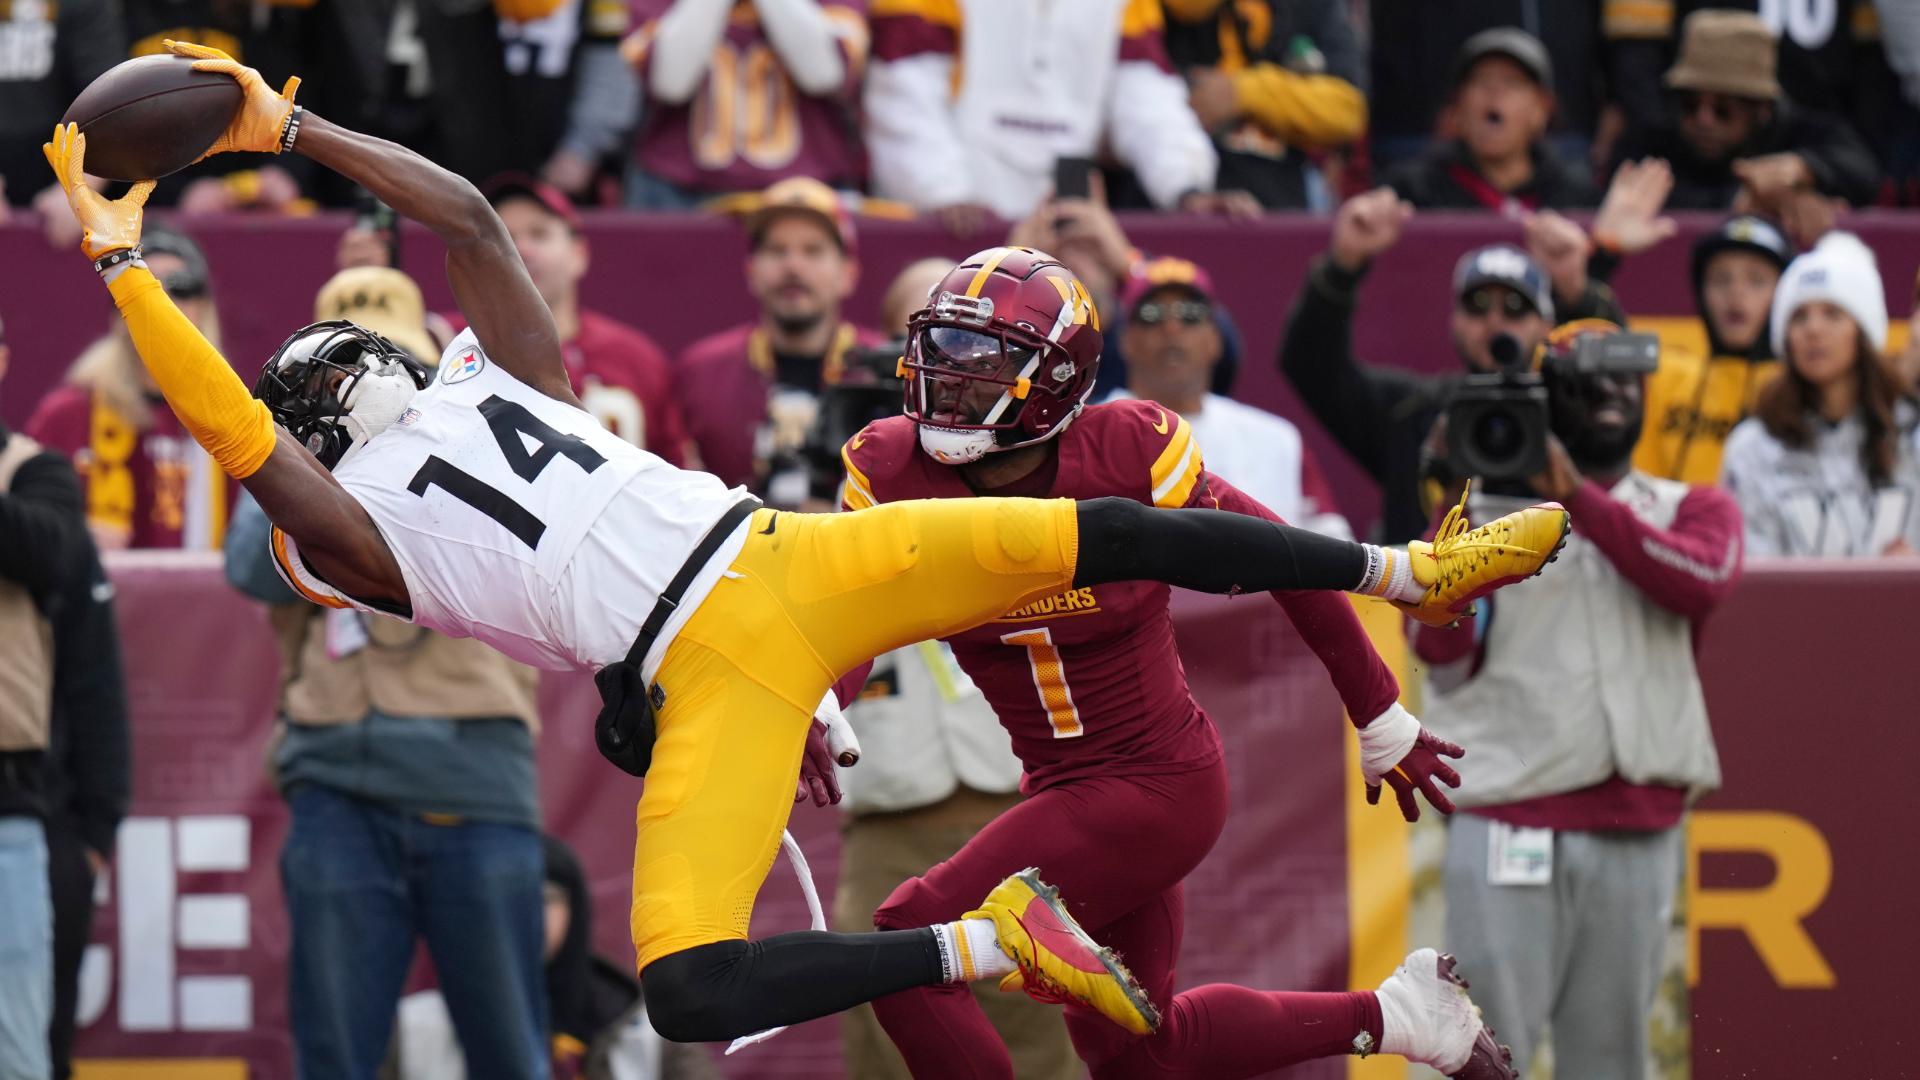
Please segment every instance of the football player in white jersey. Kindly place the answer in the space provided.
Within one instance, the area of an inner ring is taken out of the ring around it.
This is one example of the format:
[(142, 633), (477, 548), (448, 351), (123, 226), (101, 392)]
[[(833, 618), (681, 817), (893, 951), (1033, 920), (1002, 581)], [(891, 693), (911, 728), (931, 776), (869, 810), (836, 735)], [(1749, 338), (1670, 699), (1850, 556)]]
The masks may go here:
[[(82, 247), (107, 284), (143, 359), (182, 422), (273, 519), (276, 562), (309, 600), (395, 615), (452, 635), (471, 635), (545, 669), (594, 669), (607, 705), (596, 733), (603, 753), (647, 780), (638, 804), (632, 928), (652, 1023), (671, 1040), (717, 1040), (826, 1014), (906, 987), (987, 977), (1094, 1008), (1132, 1031), (1151, 1031), (1158, 1015), (1113, 955), (1090, 940), (1033, 870), (1007, 879), (966, 919), (918, 930), (846, 935), (807, 931), (747, 942), (752, 900), (776, 853), (811, 724), (835, 679), (875, 654), (985, 622), (1034, 599), (1102, 582), (1149, 579), (1212, 592), (1301, 588), (1357, 591), (1397, 601), (1419, 618), (1450, 622), (1479, 594), (1539, 571), (1566, 536), (1566, 511), (1546, 505), (1410, 548), (1376, 549), (1214, 510), (1159, 510), (1132, 500), (953, 499), (898, 503), (847, 515), (774, 513), (708, 475), (679, 470), (607, 433), (579, 405), (568, 383), (553, 322), (498, 216), (471, 184), (398, 146), (342, 129), (294, 106), (295, 79), (278, 95), (254, 72), (213, 49), (169, 42), (168, 48), (240, 83), (245, 103), (212, 151), (298, 152), (350, 178), (445, 242), (450, 286), (471, 327), (451, 344), (424, 390), (396, 363), (397, 349), (357, 327), (325, 323), (297, 332), (268, 362), (254, 397), (145, 270), (138, 242), (147, 182), (111, 203), (83, 183), (84, 135), (59, 127), (45, 151), (85, 232)], [(1002, 248), (980, 254), (968, 295), (936, 298), (979, 362), (924, 386), (952, 427), (929, 429), (949, 454), (979, 454), (1057, 434), (1082, 406), (1100, 346), (1097, 312), (1072, 274), (1038, 251)], [(1365, 777), (1449, 807), (1436, 782), (1458, 783), (1442, 756), (1459, 756), (1400, 709), (1360, 729)], [(1425, 1023), (1463, 1023), (1450, 985), (1429, 972), (1437, 1004)]]

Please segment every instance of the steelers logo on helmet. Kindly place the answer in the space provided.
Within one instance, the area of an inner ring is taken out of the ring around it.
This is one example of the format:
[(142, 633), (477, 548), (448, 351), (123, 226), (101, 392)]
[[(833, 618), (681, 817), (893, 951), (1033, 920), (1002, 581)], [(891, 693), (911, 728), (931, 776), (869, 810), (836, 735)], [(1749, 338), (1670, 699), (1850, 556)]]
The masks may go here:
[(994, 451), (1035, 444), (1056, 436), (1080, 413), (1093, 386), (1101, 347), (1098, 313), (1084, 285), (1053, 257), (1029, 248), (1003, 247), (983, 251), (958, 264), (931, 292), (930, 305), (910, 318), (908, 347), (899, 367), (905, 380), (904, 411), (918, 426), (922, 450), (944, 464), (966, 464)]

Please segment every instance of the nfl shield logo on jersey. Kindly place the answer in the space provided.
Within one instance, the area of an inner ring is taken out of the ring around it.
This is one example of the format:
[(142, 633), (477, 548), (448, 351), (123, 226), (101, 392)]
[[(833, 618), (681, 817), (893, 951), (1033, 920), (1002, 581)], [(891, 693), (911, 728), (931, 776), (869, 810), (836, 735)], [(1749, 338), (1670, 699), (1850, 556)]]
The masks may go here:
[(479, 352), (467, 351), (452, 363), (442, 382), (449, 384), (459, 383), (476, 375), (485, 367), (485, 359)]

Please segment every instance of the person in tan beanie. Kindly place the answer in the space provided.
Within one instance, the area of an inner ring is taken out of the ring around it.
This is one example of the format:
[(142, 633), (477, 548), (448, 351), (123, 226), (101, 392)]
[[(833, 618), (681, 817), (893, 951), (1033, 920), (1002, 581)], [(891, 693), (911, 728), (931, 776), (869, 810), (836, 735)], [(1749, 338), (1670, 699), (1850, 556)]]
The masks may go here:
[(1799, 107), (1783, 93), (1776, 75), (1778, 43), (1759, 15), (1727, 9), (1702, 9), (1687, 17), (1676, 60), (1662, 78), (1670, 97), (1671, 117), (1666, 124), (1629, 131), (1616, 149), (1615, 162), (1662, 156), (1671, 163), (1676, 181), (1667, 208), (1727, 210), (1762, 213), (1780, 219), (1799, 242), (1810, 243), (1830, 222), (1836, 199), (1857, 206), (1873, 199), (1880, 170), (1871, 150), (1843, 119)]

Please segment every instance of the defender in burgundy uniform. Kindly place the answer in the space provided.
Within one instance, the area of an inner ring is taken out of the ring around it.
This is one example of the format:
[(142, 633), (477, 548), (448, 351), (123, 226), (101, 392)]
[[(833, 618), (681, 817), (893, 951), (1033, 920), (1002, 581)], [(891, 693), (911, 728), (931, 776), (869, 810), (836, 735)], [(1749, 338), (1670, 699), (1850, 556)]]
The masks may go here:
[[(1025, 766), (1026, 801), (1002, 815), (950, 859), (898, 888), (874, 917), (883, 930), (959, 917), (983, 887), (1031, 864), (1059, 883), (1077, 920), (1123, 956), (1164, 1017), (1157, 1033), (1139, 1038), (1070, 1005), (1067, 1019), (1076, 1047), (1096, 1077), (1253, 1075), (1314, 1057), (1385, 1050), (1470, 1078), (1514, 1075), (1451, 972), (1452, 959), (1420, 949), (1375, 993), (1285, 993), (1214, 984), (1175, 997), (1171, 989), (1183, 918), (1182, 881), (1218, 840), (1227, 808), (1226, 772), (1217, 731), (1190, 695), (1175, 645), (1166, 584), (1128, 581), (1073, 589), (948, 639), (961, 664), (995, 708)], [(870, 424), (844, 446), (846, 510), (901, 500), (986, 495), (1087, 499), (1118, 497), (1160, 507), (1218, 508), (1278, 521), (1276, 516), (1205, 469), (1188, 425), (1178, 414), (1141, 400), (1084, 407), (1099, 355), (1098, 317), (1079, 282), (1044, 254), (1002, 248), (970, 260), (935, 287), (931, 305), (909, 323), (907, 415)], [(1430, 736), (1397, 705), (1398, 686), (1343, 596), (1300, 592), (1273, 594), (1326, 665), (1351, 716), (1363, 719), (1363, 758), (1380, 756), (1368, 737), (1398, 724), (1414, 733), (1369, 770), (1369, 781), (1386, 772), (1408, 817), (1416, 817), (1415, 786), (1444, 812), (1452, 809), (1431, 778), (1457, 785), (1457, 775), (1437, 756), (1461, 751)], [(874, 1009), (918, 1077), (1011, 1077), (1008, 1055), (965, 988), (931, 987), (875, 1000)], [(1075, 299), (1049, 329), (1022, 322), (1021, 291)], [(1067, 386), (1058, 396), (1036, 392), (1043, 380)]]

